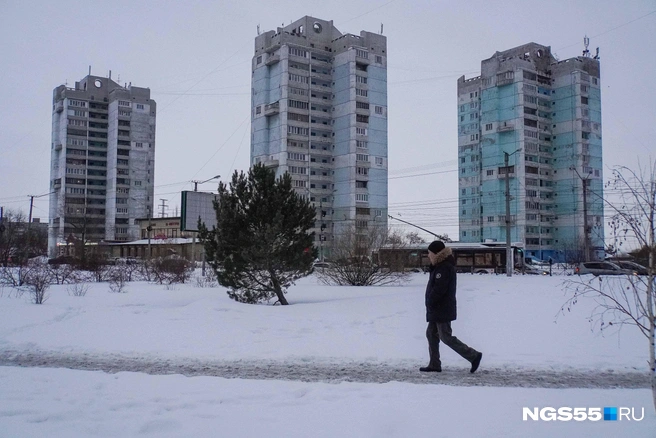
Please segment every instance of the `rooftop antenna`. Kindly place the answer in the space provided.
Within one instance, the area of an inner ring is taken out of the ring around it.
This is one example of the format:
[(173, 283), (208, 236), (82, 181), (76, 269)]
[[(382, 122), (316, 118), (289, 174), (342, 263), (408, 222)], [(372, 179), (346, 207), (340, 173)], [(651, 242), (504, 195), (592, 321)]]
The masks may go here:
[(381, 23), (381, 27), (380, 32), (381, 36), (383, 33), (383, 23)]
[(260, 33), (260, 24), (258, 24), (257, 27), (257, 34), (259, 37)]
[(599, 54), (599, 50), (600, 50), (598, 46), (596, 49), (596, 53), (594, 57), (594, 59), (599, 60), (600, 58)]
[(88, 75), (91, 75), (91, 65), (89, 65)]
[(585, 49), (583, 52), (583, 57), (590, 57), (590, 53), (588, 49), (589, 43), (589, 39), (586, 34), (586, 36), (584, 36), (584, 45)]

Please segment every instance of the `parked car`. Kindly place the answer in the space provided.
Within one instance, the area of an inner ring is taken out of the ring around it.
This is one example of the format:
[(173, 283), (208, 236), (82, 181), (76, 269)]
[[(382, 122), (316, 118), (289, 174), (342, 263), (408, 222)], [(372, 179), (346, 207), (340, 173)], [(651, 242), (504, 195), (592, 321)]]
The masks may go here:
[(579, 263), (575, 269), (575, 274), (582, 275), (588, 274), (592, 274), (596, 276), (603, 275), (624, 275), (628, 274), (631, 275), (632, 271), (624, 269), (617, 265), (617, 264), (605, 261), (598, 262), (587, 262)]
[(645, 267), (634, 262), (628, 261), (614, 261), (613, 263), (617, 264), (621, 269), (632, 271), (633, 275), (648, 275), (648, 269)]
[(318, 269), (328, 268), (332, 267), (332, 263), (328, 262), (315, 261), (312, 266), (313, 266), (313, 269), (320, 268)]

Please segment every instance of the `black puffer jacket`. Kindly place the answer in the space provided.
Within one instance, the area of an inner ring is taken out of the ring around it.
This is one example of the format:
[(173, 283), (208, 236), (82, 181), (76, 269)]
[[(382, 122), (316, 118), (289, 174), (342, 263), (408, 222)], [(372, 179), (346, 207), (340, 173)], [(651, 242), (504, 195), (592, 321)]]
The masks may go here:
[(445, 248), (437, 254), (437, 264), (430, 266), (429, 277), (425, 295), (426, 315), (427, 322), (449, 322), (455, 320), (457, 316), (456, 303), (456, 278), (455, 261), (450, 248)]

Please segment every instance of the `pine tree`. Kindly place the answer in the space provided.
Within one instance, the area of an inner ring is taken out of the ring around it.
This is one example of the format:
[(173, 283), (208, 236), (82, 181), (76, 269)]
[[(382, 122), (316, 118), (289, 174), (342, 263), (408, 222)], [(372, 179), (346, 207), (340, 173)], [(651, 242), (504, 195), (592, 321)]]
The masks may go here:
[(299, 196), (293, 189), (291, 176), (287, 173), (276, 179), (274, 171), (257, 163), (247, 174), (234, 172), (230, 186), (220, 183), (218, 191), (219, 196), (214, 205), (218, 225), (210, 231), (201, 223), (199, 236), (204, 246), (210, 264), (216, 273), (219, 284), (228, 288), (228, 295), (237, 302), (256, 303), (274, 298), (282, 305), (288, 304), (284, 295), (289, 287), (299, 278), (309, 275), (312, 271), (312, 264), (317, 252), (313, 245), (313, 234), (309, 233), (315, 221), (315, 211), (308, 201)]

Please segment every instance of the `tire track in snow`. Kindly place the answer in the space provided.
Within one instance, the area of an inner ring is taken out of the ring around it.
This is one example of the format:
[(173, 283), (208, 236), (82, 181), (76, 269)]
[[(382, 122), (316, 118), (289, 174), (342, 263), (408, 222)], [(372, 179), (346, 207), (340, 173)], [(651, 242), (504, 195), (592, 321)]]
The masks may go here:
[(102, 371), (110, 373), (125, 372), (140, 372), (155, 375), (180, 374), (187, 376), (208, 376), (262, 380), (284, 380), (333, 383), (346, 382), (378, 383), (397, 382), (420, 384), (439, 384), (457, 386), (519, 387), (534, 388), (599, 388), (603, 389), (622, 388), (633, 389), (650, 387), (648, 373), (612, 371), (576, 370), (546, 370), (523, 368), (485, 368), (484, 364), (475, 374), (470, 374), (467, 368), (447, 368), (441, 373), (420, 373), (417, 366), (409, 364), (392, 365), (370, 362), (333, 362), (250, 360), (231, 361), (186, 359), (182, 358), (171, 359), (129, 356), (116, 354), (65, 353), (25, 350), (0, 350), (0, 366), (65, 368), (92, 371)]

